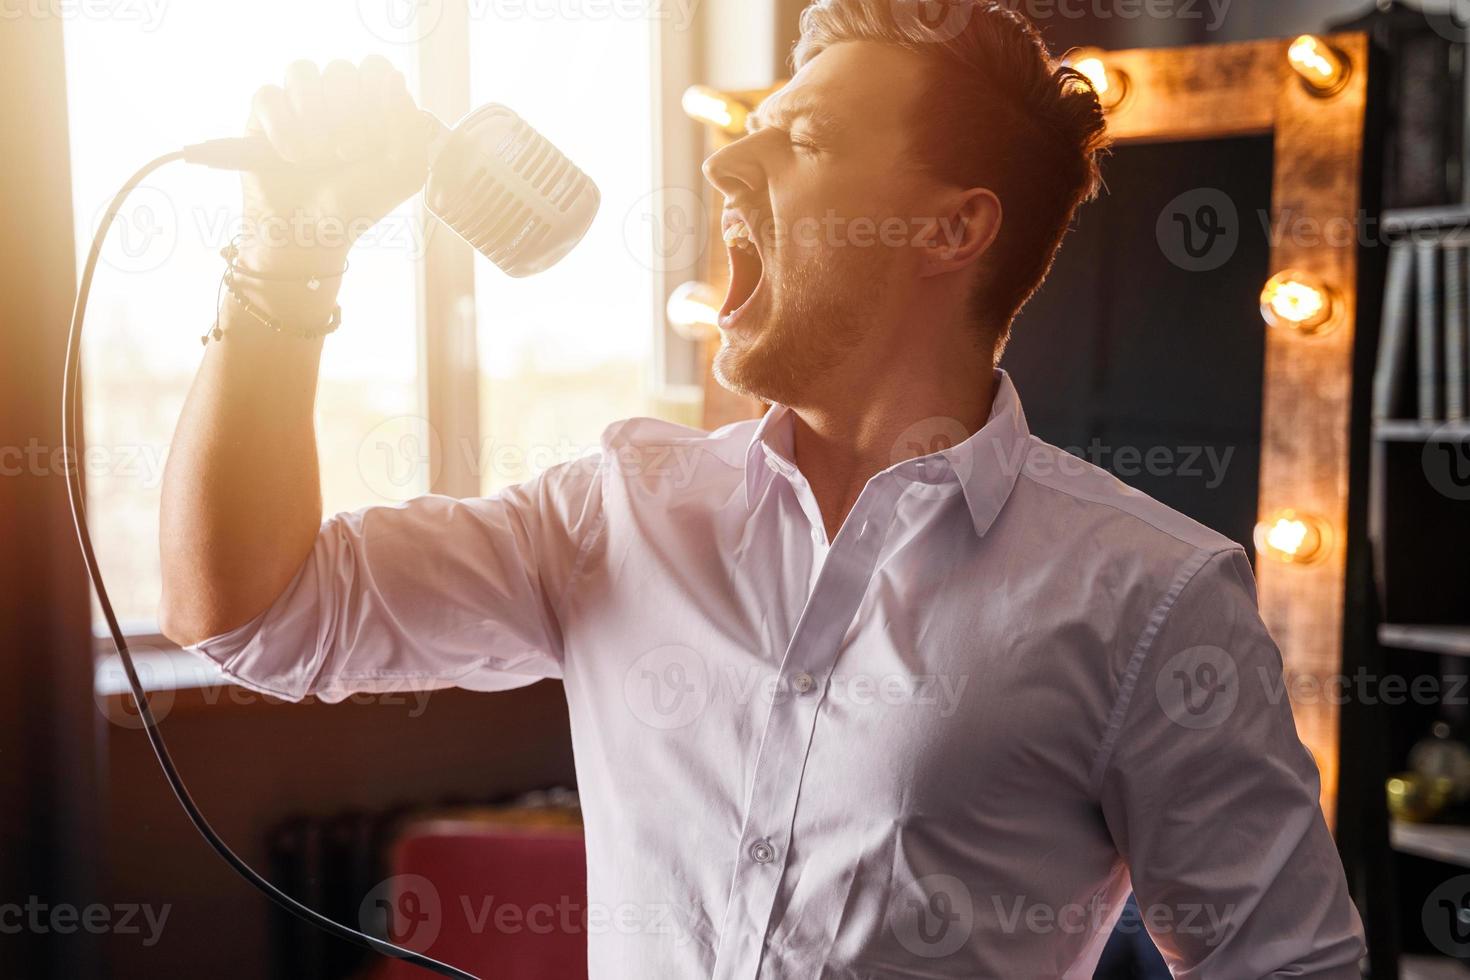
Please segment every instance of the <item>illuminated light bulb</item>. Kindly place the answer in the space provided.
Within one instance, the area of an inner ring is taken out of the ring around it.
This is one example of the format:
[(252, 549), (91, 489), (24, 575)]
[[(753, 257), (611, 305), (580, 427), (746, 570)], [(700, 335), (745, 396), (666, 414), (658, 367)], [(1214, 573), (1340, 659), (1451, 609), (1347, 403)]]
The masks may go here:
[(1120, 69), (1109, 66), (1100, 53), (1093, 49), (1085, 49), (1074, 53), (1064, 62), (1085, 77), (1092, 86), (1104, 111), (1112, 111), (1122, 103), (1129, 91), (1129, 79), (1127, 74)]
[(1338, 93), (1346, 83), (1349, 73), (1349, 63), (1341, 53), (1323, 40), (1311, 35), (1302, 35), (1291, 44), (1288, 51), (1290, 64), (1313, 94), (1324, 97)]
[(711, 339), (717, 335), (719, 312), (723, 299), (718, 289), (710, 284), (702, 281), (691, 281), (681, 285), (674, 290), (667, 303), (666, 310), (669, 323), (680, 336), (697, 341)]
[(1333, 327), (1337, 304), (1333, 290), (1319, 277), (1302, 271), (1289, 269), (1279, 273), (1270, 279), (1261, 293), (1261, 310), (1263, 318), (1272, 327), (1289, 328), (1308, 335), (1328, 332)]
[(1287, 509), (1275, 513), (1257, 525), (1253, 534), (1258, 553), (1287, 564), (1309, 564), (1322, 560), (1330, 550), (1332, 538), (1330, 527), (1323, 519), (1314, 515)]
[(705, 86), (697, 85), (689, 88), (684, 92), (681, 102), (683, 110), (692, 118), (720, 128), (732, 135), (744, 134), (748, 110), (743, 104), (716, 90)]

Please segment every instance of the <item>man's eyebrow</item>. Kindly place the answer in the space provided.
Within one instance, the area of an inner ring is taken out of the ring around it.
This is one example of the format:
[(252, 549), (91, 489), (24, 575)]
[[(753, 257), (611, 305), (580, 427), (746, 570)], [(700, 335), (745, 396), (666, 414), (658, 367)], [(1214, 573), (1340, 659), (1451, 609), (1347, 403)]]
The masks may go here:
[(835, 132), (842, 130), (840, 122), (813, 99), (797, 99), (786, 105), (774, 106), (769, 98), (749, 114), (746, 121), (747, 133), (753, 134), (768, 126), (788, 129), (798, 121), (804, 120), (820, 131)]

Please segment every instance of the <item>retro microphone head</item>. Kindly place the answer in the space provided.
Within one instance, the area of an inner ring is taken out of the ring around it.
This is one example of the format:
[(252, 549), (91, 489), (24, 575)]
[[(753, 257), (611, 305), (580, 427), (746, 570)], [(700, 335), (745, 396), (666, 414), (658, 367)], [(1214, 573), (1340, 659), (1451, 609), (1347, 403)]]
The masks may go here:
[[(423, 195), (427, 209), (510, 276), (525, 277), (548, 269), (568, 254), (584, 236), (600, 206), (600, 193), (594, 182), (553, 145), (509, 108), (491, 103), (470, 112), (451, 129), (427, 112), (421, 113), (433, 136), (429, 149), (430, 171)], [(184, 148), (184, 160), (221, 169), (251, 171), (289, 166), (261, 136), (209, 141)]]
[(583, 237), (600, 207), (600, 192), (593, 181), (545, 138), (507, 107), (492, 103), (468, 113), (446, 136), (433, 161), (424, 194), (427, 209), (508, 274), (517, 278), (541, 272), (561, 260)]

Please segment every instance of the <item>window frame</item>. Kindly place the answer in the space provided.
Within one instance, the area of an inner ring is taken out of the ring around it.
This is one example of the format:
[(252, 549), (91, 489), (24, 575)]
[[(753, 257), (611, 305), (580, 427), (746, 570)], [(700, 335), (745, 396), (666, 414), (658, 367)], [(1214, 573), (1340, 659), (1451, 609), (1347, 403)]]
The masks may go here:
[[(429, 493), (461, 497), (479, 496), (483, 490), (470, 455), (453, 448), (480, 443), (480, 394), (474, 249), (456, 235), (430, 233), (436, 221), (419, 200), (415, 213), (425, 245), (422, 255), (413, 258), (418, 359), (418, 401), (426, 421), (439, 438), (430, 441)], [(662, 196), (670, 185), (699, 187), (702, 133), (680, 110), (679, 98), (698, 73), (700, 31), (687, 24), (682, 29), (669, 18), (648, 16), (653, 63), (649, 97), (653, 106), (655, 207), (663, 208)], [(471, 110), (470, 6), (466, 0), (448, 0), (444, 4), (418, 5), (417, 16), (436, 20), (414, 45), (412, 82), (420, 106), (449, 123)], [(698, 348), (672, 331), (662, 314), (673, 288), (690, 277), (691, 269), (653, 269), (655, 297), (653, 396), (687, 400), (698, 382)], [(238, 686), (149, 626), (123, 624), (123, 634), (130, 644), (175, 657), (171, 683), (143, 682), (147, 691), (181, 691)], [(112, 701), (128, 696), (118, 684), (120, 661), (104, 623), (92, 622), (95, 696)]]

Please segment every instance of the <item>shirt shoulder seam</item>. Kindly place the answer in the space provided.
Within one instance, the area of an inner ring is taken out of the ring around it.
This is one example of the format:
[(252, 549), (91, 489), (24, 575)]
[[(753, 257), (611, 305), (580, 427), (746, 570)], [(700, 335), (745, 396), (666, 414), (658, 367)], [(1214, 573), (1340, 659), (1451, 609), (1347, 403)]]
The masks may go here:
[(1178, 599), (1200, 571), (1217, 558), (1242, 549), (1237, 545), (1215, 549), (1197, 548), (1181, 565), (1170, 585), (1153, 609), (1131, 653), (1090, 772), (1089, 783), (1094, 798), (1100, 794), (1103, 776), (1112, 756), (1134, 693), (1138, 677), (1155, 641), (1176, 605)]
[[(1210, 546), (1201, 544), (1184, 536), (1179, 532), (1163, 526), (1143, 515), (1122, 506), (1118, 503), (1078, 492), (1024, 471), (1019, 475), (1035, 485), (1074, 500), (1078, 500), (1108, 508), (1149, 527), (1159, 533), (1200, 551), (1209, 551)], [(1241, 547), (1238, 543), (1225, 538), (1229, 543), (1211, 552), (1210, 557)], [(1034, 436), (1029, 437), (1044, 445), (1050, 446)], [(1186, 516), (1170, 510), (1184, 520), (1189, 520)], [(1158, 506), (1168, 508), (1163, 503), (1153, 500)], [(1200, 525), (1203, 531), (1211, 530)]]
[(555, 597), (552, 603), (553, 612), (556, 617), (562, 670), (566, 669), (567, 650), (566, 645), (564, 603), (566, 597), (571, 595), (585, 568), (594, 543), (602, 534), (607, 521), (606, 469), (604, 460), (599, 463), (597, 475), (598, 512), (596, 522), (583, 538), (561, 594)]

